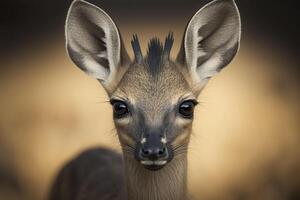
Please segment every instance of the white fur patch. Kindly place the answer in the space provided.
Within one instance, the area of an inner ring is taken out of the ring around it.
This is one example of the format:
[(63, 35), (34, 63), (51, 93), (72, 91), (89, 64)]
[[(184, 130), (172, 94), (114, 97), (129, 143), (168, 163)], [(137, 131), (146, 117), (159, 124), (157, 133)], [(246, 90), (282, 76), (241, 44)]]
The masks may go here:
[(220, 66), (222, 63), (222, 57), (219, 55), (217, 54), (213, 56), (204, 63), (200, 66), (202, 67), (198, 67), (196, 71), (199, 76), (200, 80), (206, 79), (211, 77), (218, 73), (217, 68), (216, 66)]
[(154, 161), (148, 160), (144, 160), (139, 162), (141, 162), (141, 164), (146, 165), (154, 165), (161, 166), (166, 164), (168, 162), (164, 160)]
[(141, 143), (142, 144), (146, 143), (146, 138), (142, 138)]
[(164, 160), (162, 161), (155, 161), (154, 164), (157, 165), (161, 165), (159, 166), (164, 165), (168, 162)]
[(153, 161), (149, 160), (143, 160), (142, 159), (141, 164), (146, 165), (152, 165), (155, 163)]
[(85, 56), (82, 61), (86, 67), (86, 73), (92, 77), (97, 79), (100, 80), (105, 80), (105, 79), (108, 75), (109, 72), (105, 69), (103, 69), (103, 66), (102, 66), (97, 62), (93, 59), (88, 56)]

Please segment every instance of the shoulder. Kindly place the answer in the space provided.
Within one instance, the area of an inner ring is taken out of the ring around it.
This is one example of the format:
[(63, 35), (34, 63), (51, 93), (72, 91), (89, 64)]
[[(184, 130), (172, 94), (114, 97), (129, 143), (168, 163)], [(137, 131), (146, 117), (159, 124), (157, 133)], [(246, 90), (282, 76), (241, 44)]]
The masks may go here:
[[(91, 200), (96, 199), (109, 199), (113, 200), (118, 198), (111, 198), (123, 192), (123, 164), (121, 155), (111, 150), (103, 148), (93, 148), (83, 152), (67, 163), (65, 165), (60, 171), (53, 185), (49, 200), (71, 200), (78, 199), (82, 200), (87, 199)], [(109, 198), (103, 198), (108, 195)]]

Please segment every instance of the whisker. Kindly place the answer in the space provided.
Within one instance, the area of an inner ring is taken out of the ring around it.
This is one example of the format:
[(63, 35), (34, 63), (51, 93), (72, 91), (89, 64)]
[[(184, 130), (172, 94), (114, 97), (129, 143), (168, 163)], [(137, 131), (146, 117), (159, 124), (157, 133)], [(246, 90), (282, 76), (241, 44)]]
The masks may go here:
[(96, 104), (110, 103), (110, 101), (108, 100), (104, 100), (106, 101), (97, 101)]
[(117, 137), (117, 131), (115, 127), (114, 127), (109, 131), (109, 135), (110, 134), (115, 137)]
[(135, 154), (134, 153), (133, 151), (123, 149), (123, 153), (131, 154)]
[(184, 149), (179, 151), (174, 152), (174, 154), (187, 153), (188, 151), (188, 149)]
[(133, 154), (135, 153), (135, 147), (134, 147), (129, 144), (123, 144), (122, 147), (123, 152), (127, 152)]
[(188, 146), (188, 144), (187, 143), (183, 143), (178, 145), (173, 147), (173, 151), (175, 151), (180, 148), (182, 148), (186, 146)]

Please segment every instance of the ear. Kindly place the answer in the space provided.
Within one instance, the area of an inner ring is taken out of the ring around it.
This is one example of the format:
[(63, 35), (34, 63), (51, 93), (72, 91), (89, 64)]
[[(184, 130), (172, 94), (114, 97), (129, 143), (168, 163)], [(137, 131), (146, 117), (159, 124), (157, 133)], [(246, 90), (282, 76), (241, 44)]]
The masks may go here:
[(75, 0), (70, 6), (66, 21), (65, 28), (66, 45), (69, 56), (75, 64), (89, 75), (99, 80), (108, 92), (112, 91), (114, 86), (117, 84), (116, 81), (120, 80), (120, 71), (124, 71), (125, 66), (129, 61), (128, 55), (123, 45), (118, 29), (112, 19), (100, 8), (83, 0)]
[(216, 74), (223, 68), (230, 63), (238, 51), (241, 34), (241, 24), (239, 12), (234, 0), (215, 0), (200, 9), (191, 19), (187, 26), (181, 49), (177, 58), (177, 62), (188, 67), (188, 71), (192, 79), (192, 83), (201, 88), (205, 85), (209, 78), (210, 78)]

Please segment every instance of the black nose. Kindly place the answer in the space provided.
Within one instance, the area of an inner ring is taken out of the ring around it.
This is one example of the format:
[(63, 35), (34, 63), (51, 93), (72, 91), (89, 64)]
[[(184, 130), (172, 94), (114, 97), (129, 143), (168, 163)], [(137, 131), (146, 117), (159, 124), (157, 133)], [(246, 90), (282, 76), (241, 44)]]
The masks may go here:
[(167, 149), (162, 144), (160, 147), (154, 146), (145, 146), (141, 148), (140, 156), (141, 154), (141, 159), (148, 159), (153, 161), (157, 160), (161, 158), (166, 158), (167, 156)]

